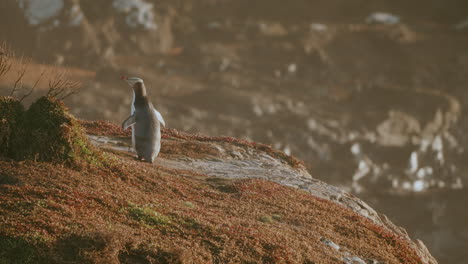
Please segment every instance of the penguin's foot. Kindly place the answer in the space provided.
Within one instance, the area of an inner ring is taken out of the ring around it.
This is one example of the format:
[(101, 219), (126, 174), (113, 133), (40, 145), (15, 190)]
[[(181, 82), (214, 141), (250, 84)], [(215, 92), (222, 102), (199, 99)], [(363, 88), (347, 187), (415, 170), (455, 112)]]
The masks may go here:
[(147, 162), (152, 164), (153, 162), (153, 160), (144, 158), (142, 156), (138, 156), (134, 158), (136, 159), (135, 160), (141, 161), (143, 162)]

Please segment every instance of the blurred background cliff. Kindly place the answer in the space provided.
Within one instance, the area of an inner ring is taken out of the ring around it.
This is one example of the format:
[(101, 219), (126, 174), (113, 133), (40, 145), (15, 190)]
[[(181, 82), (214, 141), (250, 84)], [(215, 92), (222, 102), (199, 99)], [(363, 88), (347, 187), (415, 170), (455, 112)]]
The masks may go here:
[[(120, 123), (130, 112), (131, 90), (118, 79), (120, 75), (138, 76), (145, 80), (152, 101), (164, 117), (169, 127), (212, 135), (228, 135), (270, 144), (305, 161), (310, 172), (314, 177), (352, 192), (405, 228), (412, 237), (422, 239), (440, 263), (465, 263), (468, 258), (468, 212), (465, 204), (468, 199), (467, 131), (468, 117), (463, 110), (468, 99), (468, 2), (464, 0), (329, 0), (259, 0), (255, 1), (239, 0), (3, 0), (0, 4), (0, 41), (8, 43), (16, 53), (17, 64), (0, 85), (0, 95), (8, 95), (22, 67), (21, 55), (32, 57), (30, 74), (25, 77), (18, 94), (26, 92), (43, 72), (60, 71), (83, 83), (80, 93), (67, 99), (66, 103), (77, 117), (89, 120), (104, 119)], [(47, 81), (43, 78), (33, 93), (37, 96), (43, 94)], [(26, 98), (26, 104), (36, 96)]]

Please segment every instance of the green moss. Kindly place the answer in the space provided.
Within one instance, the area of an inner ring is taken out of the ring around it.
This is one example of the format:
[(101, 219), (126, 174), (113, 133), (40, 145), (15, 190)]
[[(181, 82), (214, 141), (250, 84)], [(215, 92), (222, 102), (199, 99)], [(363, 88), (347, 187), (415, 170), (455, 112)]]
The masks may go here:
[(187, 201), (183, 203), (185, 204), (184, 205), (189, 208), (193, 208), (196, 206), (191, 202)]
[(275, 214), (273, 214), (272, 217), (272, 219), (276, 221), (280, 221), (281, 219), (281, 215)]
[(21, 120), (24, 113), (24, 108), (19, 101), (11, 97), (0, 97), (0, 156), (11, 156), (12, 149), (11, 146), (12, 137), (17, 133), (18, 128), (18, 124)]
[(186, 228), (194, 230), (199, 230), (203, 227), (202, 226), (195, 218), (187, 217), (182, 217), (178, 219), (178, 223)]
[(271, 215), (265, 215), (260, 217), (259, 219), (261, 222), (268, 223), (273, 223), (275, 221), (279, 221), (281, 220), (281, 216), (277, 214), (272, 214), (274, 215), (269, 216)]
[(151, 226), (163, 226), (167, 225), (171, 223), (170, 218), (157, 212), (151, 208), (149, 207), (144, 206), (142, 207), (134, 205), (131, 205), (128, 209), (129, 215), (134, 219)]
[(265, 223), (273, 223), (273, 218), (270, 216), (262, 216), (258, 219), (262, 222)]

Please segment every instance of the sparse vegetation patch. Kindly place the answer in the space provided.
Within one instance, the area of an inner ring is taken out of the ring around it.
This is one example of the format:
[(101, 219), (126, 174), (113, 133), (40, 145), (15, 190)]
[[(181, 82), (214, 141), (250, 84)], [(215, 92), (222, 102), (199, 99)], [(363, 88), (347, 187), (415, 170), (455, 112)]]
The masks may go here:
[(128, 208), (129, 215), (134, 219), (141, 222), (151, 226), (164, 226), (170, 224), (171, 222), (170, 218), (156, 211), (150, 207), (146, 206), (142, 206), (132, 205)]

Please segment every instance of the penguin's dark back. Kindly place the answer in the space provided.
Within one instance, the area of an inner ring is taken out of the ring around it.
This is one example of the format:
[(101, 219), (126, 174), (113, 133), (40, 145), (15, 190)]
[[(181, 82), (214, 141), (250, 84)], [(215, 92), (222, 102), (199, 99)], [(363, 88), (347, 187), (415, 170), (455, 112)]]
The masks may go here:
[(134, 84), (133, 88), (135, 95), (134, 107), (137, 108), (145, 108), (149, 107), (150, 102), (146, 95), (146, 88), (143, 83), (139, 82)]
[[(149, 134), (145, 130), (151, 131), (155, 131), (159, 125), (159, 122), (155, 114), (154, 108), (152, 104), (146, 95), (146, 88), (143, 83), (140, 82), (135, 84), (133, 88), (135, 93), (135, 97), (134, 106), (137, 120), (137, 124), (136, 126), (140, 128), (140, 132), (144, 134)], [(145, 120), (139, 124), (138, 120)]]
[(145, 97), (146, 95), (146, 89), (145, 85), (141, 82), (138, 82), (133, 85), (133, 89), (135, 93), (136, 97)]
[(144, 97), (135, 95), (135, 99), (134, 104), (135, 109), (138, 108), (148, 108), (150, 104), (150, 103), (149, 99), (145, 96)]

